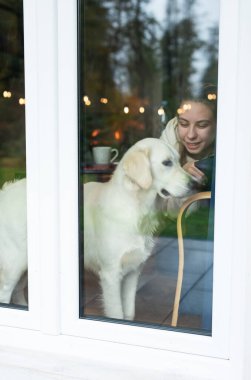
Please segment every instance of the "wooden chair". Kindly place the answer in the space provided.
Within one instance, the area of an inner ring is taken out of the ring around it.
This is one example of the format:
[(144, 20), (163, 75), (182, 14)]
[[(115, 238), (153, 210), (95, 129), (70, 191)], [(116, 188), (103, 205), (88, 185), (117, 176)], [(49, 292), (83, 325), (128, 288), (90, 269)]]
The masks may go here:
[(211, 191), (206, 191), (198, 193), (191, 196), (185, 201), (180, 209), (177, 220), (177, 224), (178, 246), (178, 272), (176, 288), (174, 304), (171, 325), (172, 327), (176, 327), (177, 325), (179, 309), (181, 294), (183, 280), (184, 266), (184, 246), (182, 228), (182, 217), (184, 213), (191, 204), (198, 201), (205, 199), (211, 199)]

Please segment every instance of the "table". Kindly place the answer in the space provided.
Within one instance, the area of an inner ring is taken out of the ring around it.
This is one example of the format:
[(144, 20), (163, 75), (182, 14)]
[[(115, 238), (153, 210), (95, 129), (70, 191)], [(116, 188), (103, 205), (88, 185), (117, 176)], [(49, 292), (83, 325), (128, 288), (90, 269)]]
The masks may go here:
[(86, 165), (82, 164), (80, 172), (82, 176), (83, 174), (83, 183), (90, 182), (88, 181), (106, 182), (110, 179), (116, 167), (117, 166), (113, 164), (105, 165)]

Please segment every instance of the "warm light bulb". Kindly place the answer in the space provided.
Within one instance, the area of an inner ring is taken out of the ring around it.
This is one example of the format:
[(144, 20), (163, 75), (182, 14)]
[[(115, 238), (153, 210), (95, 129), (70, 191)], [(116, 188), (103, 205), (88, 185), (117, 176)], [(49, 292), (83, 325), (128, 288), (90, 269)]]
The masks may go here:
[(108, 103), (108, 99), (106, 98), (100, 98), (100, 102), (104, 104), (107, 104)]
[(142, 115), (145, 111), (145, 109), (142, 105), (139, 109), (139, 111)]
[(184, 104), (183, 107), (184, 110), (187, 111), (185, 110), (190, 110), (191, 108), (191, 104)]
[(92, 137), (94, 137), (99, 136), (97, 135), (101, 132), (100, 131), (99, 129), (95, 129), (92, 133), (92, 135), (91, 133)]
[(120, 131), (115, 131), (114, 134), (114, 136), (116, 140), (120, 140), (121, 139), (121, 135)]
[(211, 93), (207, 95), (209, 101), (210, 100), (216, 100), (216, 94), (211, 94)]
[(165, 112), (163, 108), (164, 107), (160, 107), (158, 110), (158, 115), (160, 115), (161, 116), (165, 114)]
[(19, 98), (19, 104), (21, 105), (25, 105), (26, 102), (24, 98)]
[(5, 90), (3, 93), (3, 97), (6, 98), (11, 98), (12, 94), (10, 91)]
[(129, 113), (129, 108), (130, 107), (126, 106), (124, 108), (124, 113), (127, 114)]

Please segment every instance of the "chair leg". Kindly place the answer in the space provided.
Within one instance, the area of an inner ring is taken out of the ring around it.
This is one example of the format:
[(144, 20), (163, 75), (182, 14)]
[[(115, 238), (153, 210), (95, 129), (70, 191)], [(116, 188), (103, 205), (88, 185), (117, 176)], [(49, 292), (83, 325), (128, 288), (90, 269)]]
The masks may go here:
[(181, 295), (182, 285), (183, 281), (184, 263), (184, 246), (182, 230), (182, 216), (185, 210), (183, 207), (182, 207), (179, 213), (177, 221), (178, 246), (178, 271), (176, 289), (174, 302), (172, 318), (171, 324), (172, 328), (177, 326), (178, 316), (179, 307)]

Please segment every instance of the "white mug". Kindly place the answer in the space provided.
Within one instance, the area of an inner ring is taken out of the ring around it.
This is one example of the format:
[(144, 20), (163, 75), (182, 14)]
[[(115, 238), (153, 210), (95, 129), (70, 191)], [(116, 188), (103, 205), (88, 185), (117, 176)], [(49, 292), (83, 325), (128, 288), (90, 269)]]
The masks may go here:
[(117, 149), (106, 146), (102, 147), (94, 147), (93, 150), (93, 156), (95, 164), (98, 164), (107, 165), (111, 163), (117, 158), (119, 153)]

